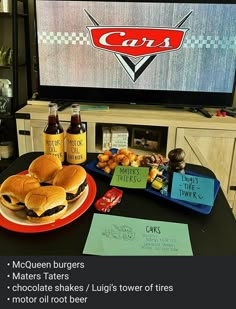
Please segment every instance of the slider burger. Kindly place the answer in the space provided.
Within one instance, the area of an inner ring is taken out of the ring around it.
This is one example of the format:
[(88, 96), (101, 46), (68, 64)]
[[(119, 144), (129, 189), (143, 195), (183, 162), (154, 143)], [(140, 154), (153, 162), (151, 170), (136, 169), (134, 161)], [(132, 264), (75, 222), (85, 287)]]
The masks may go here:
[(54, 186), (42, 186), (35, 189), (28, 193), (25, 199), (26, 213), (28, 220), (34, 223), (46, 223), (53, 222), (62, 217), (66, 213), (68, 204), (66, 200), (66, 195), (65, 191), (62, 187)]
[(82, 166), (76, 165), (68, 165), (59, 171), (53, 180), (53, 185), (63, 187), (66, 192), (66, 198), (69, 203), (73, 202), (79, 198), (84, 192), (87, 185), (86, 177), (87, 175), (85, 170)]
[(25, 198), (28, 193), (32, 190), (36, 188), (40, 187), (40, 182), (39, 184), (38, 180), (33, 177), (26, 175), (13, 175), (9, 177), (2, 183), (0, 190), (0, 200), (2, 204), (3, 205), (8, 208), (12, 210), (20, 210), (24, 208), (25, 206)]
[(59, 170), (60, 171), (62, 168), (62, 164), (60, 160), (60, 159), (55, 156), (51, 155), (41, 155), (31, 162), (31, 163), (28, 169), (29, 174), (34, 177), (41, 183), (47, 183), (51, 184), (53, 179)]

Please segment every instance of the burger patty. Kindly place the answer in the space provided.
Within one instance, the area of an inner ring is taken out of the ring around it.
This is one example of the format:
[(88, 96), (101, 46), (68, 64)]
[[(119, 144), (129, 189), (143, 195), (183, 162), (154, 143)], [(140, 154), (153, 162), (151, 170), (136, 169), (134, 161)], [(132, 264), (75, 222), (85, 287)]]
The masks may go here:
[(50, 183), (42, 182), (39, 184), (42, 186), (50, 186), (51, 184)]
[(39, 216), (32, 210), (31, 209), (27, 209), (26, 212), (27, 216), (34, 217), (39, 217), (39, 218), (41, 217), (50, 216), (56, 213), (57, 213), (62, 210), (65, 206), (66, 205), (59, 205), (55, 207), (47, 210), (42, 214)]
[(71, 193), (66, 193), (66, 198), (68, 201), (73, 199), (82, 193), (85, 189), (87, 185), (87, 183), (86, 178), (85, 180), (79, 187), (76, 193), (75, 194)]
[[(9, 196), (7, 195), (3, 195), (3, 197), (7, 202), (11, 203), (11, 200)], [(19, 202), (15, 205), (21, 206), (25, 206), (25, 204), (21, 202)]]

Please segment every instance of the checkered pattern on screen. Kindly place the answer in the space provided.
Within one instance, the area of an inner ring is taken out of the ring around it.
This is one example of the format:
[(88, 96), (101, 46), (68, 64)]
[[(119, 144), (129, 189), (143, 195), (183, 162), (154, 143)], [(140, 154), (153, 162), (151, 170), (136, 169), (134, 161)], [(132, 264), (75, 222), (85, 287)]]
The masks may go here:
[(186, 48), (216, 48), (229, 49), (230, 48), (235, 49), (236, 47), (236, 37), (227, 37), (229, 38), (216, 36), (215, 37), (211, 36), (207, 36), (205, 37), (201, 36), (197, 37), (193, 35), (194, 36), (189, 37), (184, 40), (183, 47)]
[(77, 33), (75, 32), (70, 32), (72, 33), (66, 32), (38, 32), (38, 42), (42, 44), (62, 44), (66, 45), (70, 44), (75, 45), (77, 44), (82, 45), (90, 45), (90, 42), (89, 35), (82, 32)]
[[(90, 45), (90, 39), (88, 33), (78, 32), (80, 33), (72, 32), (73, 33), (65, 32), (38, 32), (38, 39), (39, 43), (44, 44), (63, 44), (67, 45), (70, 44), (77, 45), (75, 44), (84, 45)], [(207, 37), (201, 36), (197, 37), (193, 35), (184, 39), (183, 48), (209, 48), (236, 49), (236, 37), (230, 37), (226, 38), (217, 36), (213, 37), (214, 36), (205, 36)]]

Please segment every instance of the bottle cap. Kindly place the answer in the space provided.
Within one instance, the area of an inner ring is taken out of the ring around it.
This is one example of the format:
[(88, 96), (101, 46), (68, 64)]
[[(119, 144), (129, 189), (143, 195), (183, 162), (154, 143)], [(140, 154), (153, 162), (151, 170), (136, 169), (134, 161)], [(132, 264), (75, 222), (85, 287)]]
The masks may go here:
[(72, 112), (77, 114), (78, 113), (80, 112), (80, 104), (78, 103), (74, 103), (71, 105), (72, 111)]

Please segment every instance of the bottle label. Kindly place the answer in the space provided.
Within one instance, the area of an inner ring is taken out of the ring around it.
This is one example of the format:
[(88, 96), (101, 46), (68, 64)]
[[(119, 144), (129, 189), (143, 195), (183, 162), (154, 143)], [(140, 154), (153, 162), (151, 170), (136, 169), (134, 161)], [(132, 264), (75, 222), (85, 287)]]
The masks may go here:
[(74, 134), (66, 133), (66, 140), (67, 162), (73, 164), (81, 164), (85, 162), (87, 158), (86, 138), (86, 132), (84, 132), (80, 134)]
[(44, 154), (50, 154), (55, 156), (59, 158), (63, 163), (64, 159), (64, 134), (63, 132), (59, 134), (51, 134), (43, 133), (43, 134)]

